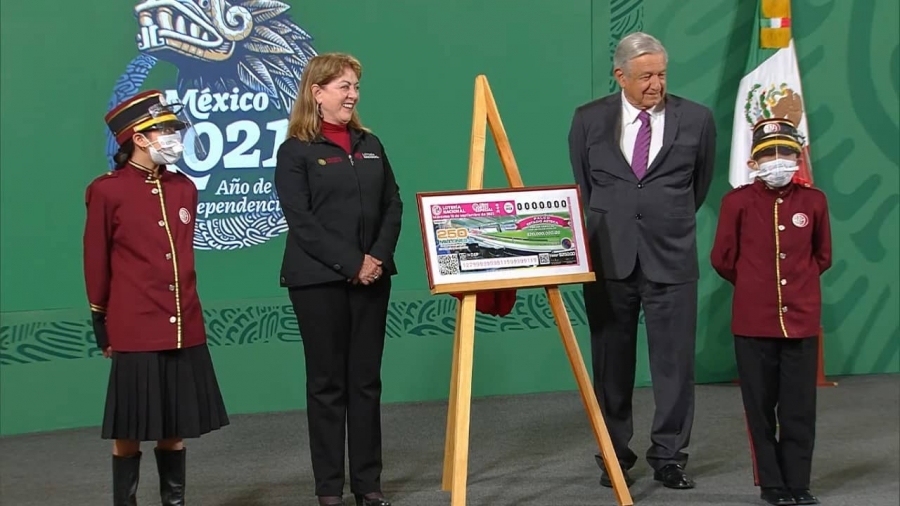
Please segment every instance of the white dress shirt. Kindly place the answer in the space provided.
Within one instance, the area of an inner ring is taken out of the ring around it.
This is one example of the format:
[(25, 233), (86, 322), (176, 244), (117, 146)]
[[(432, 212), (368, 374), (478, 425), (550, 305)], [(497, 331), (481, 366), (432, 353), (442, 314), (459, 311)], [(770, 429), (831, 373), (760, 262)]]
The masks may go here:
[[(631, 166), (635, 142), (639, 130), (642, 124), (638, 117), (640, 110), (629, 103), (623, 92), (621, 97), (622, 105), (622, 117), (620, 146), (627, 162)], [(648, 161), (648, 170), (661, 148), (663, 137), (665, 118), (664, 101), (649, 111), (650, 115), (651, 138)]]

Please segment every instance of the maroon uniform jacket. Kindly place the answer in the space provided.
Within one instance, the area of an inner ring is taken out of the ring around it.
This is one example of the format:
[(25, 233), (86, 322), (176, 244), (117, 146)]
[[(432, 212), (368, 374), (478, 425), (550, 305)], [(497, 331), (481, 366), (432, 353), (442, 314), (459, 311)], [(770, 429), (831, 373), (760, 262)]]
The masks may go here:
[(92, 311), (106, 313), (106, 327), (111, 348), (115, 351), (155, 351), (189, 347), (205, 343), (206, 338), (201, 306), (196, 289), (193, 243), (195, 217), (198, 201), (196, 186), (185, 175), (166, 171), (158, 179), (141, 169), (127, 163), (123, 168), (97, 178), (87, 188), (85, 197), (87, 213), (84, 235), (84, 272), (88, 299)]
[(782, 189), (772, 189), (759, 180), (731, 191), (723, 197), (715, 239), (711, 254), (711, 264), (719, 274), (734, 285), (731, 331), (736, 335), (749, 337), (798, 338), (817, 336), (819, 331), (821, 312), (820, 275), (831, 266), (831, 240), (829, 216), (825, 194), (807, 185), (792, 183)]

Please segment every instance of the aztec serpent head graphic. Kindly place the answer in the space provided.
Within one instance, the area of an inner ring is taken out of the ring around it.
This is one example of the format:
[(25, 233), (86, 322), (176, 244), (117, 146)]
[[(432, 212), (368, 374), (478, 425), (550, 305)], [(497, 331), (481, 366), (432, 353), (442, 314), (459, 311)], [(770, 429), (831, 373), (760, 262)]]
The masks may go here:
[(285, 15), (289, 5), (276, 0), (250, 0), (233, 6), (225, 0), (145, 0), (135, 7), (140, 29), (137, 35), (137, 43), (142, 52), (174, 63), (179, 69), (178, 88), (210, 88), (214, 91), (230, 91), (236, 86), (244, 90), (266, 93), (277, 108), (289, 108), (297, 94), (297, 85), (306, 63), (315, 53), (310, 45), (311, 37)]
[[(202, 208), (205, 197), (223, 194), (216, 181), (238, 188), (249, 183), (229, 177), (234, 174), (245, 176), (254, 170), (270, 181), (278, 143), (284, 139), (290, 108), (297, 95), (300, 77), (309, 59), (316, 55), (311, 36), (288, 17), (289, 4), (276, 0), (142, 0), (135, 5), (136, 44), (140, 54), (129, 63), (125, 72), (118, 80), (109, 103), (110, 108), (139, 92), (154, 66), (160, 61), (168, 62), (178, 70), (175, 82), (167, 86), (167, 93), (177, 92), (177, 97), (193, 115), (192, 121), (208, 123), (197, 130), (209, 147), (209, 162), (200, 170), (180, 164), (179, 168), (193, 178), (206, 177), (210, 185), (198, 184)], [(205, 213), (197, 211), (196, 248), (226, 250), (244, 248), (263, 243), (287, 230), (281, 209), (275, 205), (254, 205), (230, 208), (230, 212)], [(114, 167), (113, 157), (118, 147), (112, 135), (108, 133), (106, 152), (110, 168)], [(225, 176), (221, 169), (243, 169)], [(265, 197), (273, 203), (277, 200), (273, 192)]]

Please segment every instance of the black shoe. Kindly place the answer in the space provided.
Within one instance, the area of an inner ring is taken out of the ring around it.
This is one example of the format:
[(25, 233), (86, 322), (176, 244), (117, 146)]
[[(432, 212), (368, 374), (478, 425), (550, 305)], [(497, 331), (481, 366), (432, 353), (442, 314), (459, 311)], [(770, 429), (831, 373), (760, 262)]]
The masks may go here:
[(760, 498), (770, 504), (776, 506), (784, 506), (797, 504), (789, 489), (781, 488), (770, 488), (762, 488)]
[(160, 496), (162, 506), (184, 506), (185, 502), (184, 498), (185, 494), (186, 449), (174, 451), (166, 451), (155, 447), (154, 452), (155, 452), (160, 484)]
[[(612, 488), (612, 483), (605, 465), (600, 455), (595, 455), (595, 460), (601, 471), (600, 484), (605, 487)], [(628, 487), (634, 484), (635, 480), (630, 476), (626, 468), (620, 464), (620, 467), (622, 471), (625, 482)]]
[(113, 474), (113, 502), (114, 506), (136, 506), (136, 493), (139, 481), (139, 472), (141, 456), (141, 452), (129, 457), (112, 456)]
[(797, 505), (809, 505), (820, 504), (820, 501), (816, 497), (812, 495), (809, 489), (791, 489), (790, 491), (792, 496), (793, 496)]
[(340, 496), (318, 496), (318, 502), (319, 506), (343, 506), (343, 498)]
[(687, 476), (682, 465), (678, 464), (669, 464), (654, 472), (654, 479), (663, 483), (665, 487), (673, 489), (690, 489), (695, 487), (694, 481)]
[(355, 494), (356, 504), (358, 506), (391, 506), (391, 503), (384, 498), (381, 494), (369, 494), (363, 495), (359, 494)]

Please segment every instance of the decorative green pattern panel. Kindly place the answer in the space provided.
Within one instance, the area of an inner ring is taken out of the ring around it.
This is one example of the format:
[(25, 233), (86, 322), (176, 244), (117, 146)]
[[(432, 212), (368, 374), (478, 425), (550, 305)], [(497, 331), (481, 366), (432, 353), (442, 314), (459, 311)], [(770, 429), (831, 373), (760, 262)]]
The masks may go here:
[[(643, 30), (643, 26), (644, 0), (609, 0), (610, 15), (609, 50), (610, 71), (614, 70), (613, 61), (613, 56), (617, 46), (621, 39), (630, 33)], [(618, 90), (618, 84), (611, 72), (609, 80), (609, 92), (612, 93)]]
[[(404, 267), (395, 284), (388, 320), (385, 376), (386, 396), (394, 400), (436, 399), (446, 395), (457, 301), (451, 297), (427, 294), (413, 195), (418, 191), (457, 189), (464, 183), (471, 123), (472, 84), (475, 74), (487, 73), (525, 181), (535, 185), (572, 183), (566, 138), (574, 107), (619, 89), (611, 75), (613, 49), (624, 35), (641, 29), (659, 38), (669, 51), (668, 91), (712, 107), (718, 127), (717, 175), (696, 223), (700, 261), (696, 381), (728, 381), (735, 376), (730, 324), (732, 289), (709, 268), (708, 257), (722, 196), (728, 191), (727, 168), (737, 87), (744, 71), (756, 1), (518, 0), (431, 2), (420, 0), (320, 2), (288, 0), (291, 19), (311, 34), (317, 52), (336, 50), (354, 52), (365, 64), (363, 116), (388, 144), (407, 206), (397, 258)], [(105, 1), (86, 11), (79, 3), (31, 0), (4, 4), (0, 40), (3, 98), (0, 186), (2, 309), (0, 327), (0, 434), (95, 424), (102, 406), (108, 363), (98, 358), (83, 296), (80, 248), (85, 183), (105, 169), (105, 127), (102, 120), (112, 86), (136, 54), (134, 2)], [(793, 25), (809, 123), (814, 180), (830, 200), (835, 266), (822, 278), (826, 371), (829, 375), (900, 372), (900, 142), (900, 43), (896, 27), (900, 6), (896, 0), (857, 1), (792, 0)], [(197, 253), (209, 340), (223, 389), (237, 413), (297, 408), (303, 396), (302, 344), (290, 304), (276, 282), (283, 249), (281, 238), (247, 251)], [(522, 289), (512, 315), (502, 318), (478, 315), (475, 391), (499, 395), (574, 387), (544, 292)], [(77, 163), (70, 168), (38, 167), (36, 155), (46, 143), (39, 126), (50, 117), (72, 134), (60, 138), (60, 150)], [(581, 290), (569, 286), (562, 292), (586, 360), (591, 361)], [(497, 156), (488, 152), (485, 186), (505, 185)], [(649, 382), (644, 328), (638, 338), (638, 386)], [(178, 68), (160, 62), (146, 84), (171, 82)], [(253, 377), (284, 387), (262, 392)], [(95, 26), (103, 29), (72, 31), (71, 26)], [(47, 37), (28, 38), (37, 26)]]
[[(39, 362), (90, 358), (99, 356), (89, 318), (56, 320), (57, 312), (48, 312), (46, 321), (16, 323), (0, 326), (0, 366), (16, 366)], [(276, 342), (291, 343), (302, 341), (291, 304), (266, 303), (206, 309), (204, 313), (210, 346), (245, 346)], [(402, 295), (390, 305), (387, 327), (388, 339), (421, 338), (452, 335), (454, 331), (457, 301), (449, 296), (439, 296), (407, 301), (402, 301)], [(531, 290), (520, 293), (512, 313), (502, 318), (478, 313), (475, 330), (480, 334), (487, 334), (548, 329), (555, 329), (555, 322), (544, 291)], [(562, 292), (573, 327), (586, 327), (582, 291), (570, 288)]]

